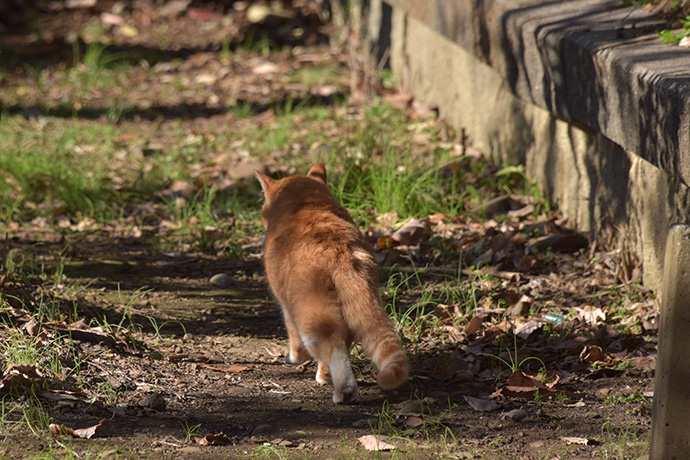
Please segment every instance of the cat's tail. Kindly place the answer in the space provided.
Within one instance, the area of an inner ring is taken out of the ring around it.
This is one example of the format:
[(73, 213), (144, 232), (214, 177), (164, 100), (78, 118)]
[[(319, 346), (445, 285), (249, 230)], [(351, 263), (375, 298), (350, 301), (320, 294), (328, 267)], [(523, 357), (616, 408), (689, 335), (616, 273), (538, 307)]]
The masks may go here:
[(365, 352), (372, 360), (378, 369), (377, 384), (384, 389), (398, 388), (407, 379), (410, 369), (409, 362), (397, 332), (382, 306), (378, 293), (378, 268), (372, 254), (362, 250), (354, 251), (352, 265), (345, 263), (334, 269), (332, 273), (334, 284), (342, 305), (343, 314), (357, 341), (360, 342)]

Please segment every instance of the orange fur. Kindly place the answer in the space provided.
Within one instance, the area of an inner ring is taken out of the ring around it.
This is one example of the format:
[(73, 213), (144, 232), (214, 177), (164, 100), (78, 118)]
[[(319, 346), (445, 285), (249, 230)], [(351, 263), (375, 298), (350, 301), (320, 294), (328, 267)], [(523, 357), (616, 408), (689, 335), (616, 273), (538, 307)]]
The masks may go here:
[(347, 212), (332, 196), (326, 184), (326, 172), (323, 165), (315, 164), (306, 176), (295, 175), (278, 181), (257, 172), (257, 176), (264, 190), (265, 201), (261, 214), (266, 230), (264, 258), (268, 282), (275, 296), (282, 306), (290, 343), (289, 352), (285, 362), (294, 363), (304, 361), (311, 354), (319, 363), (316, 378), (319, 383), (334, 382), (334, 403), (351, 403), (357, 400), (357, 385), (349, 360), (349, 351), (353, 342), (358, 342), (378, 368), (377, 382), (382, 388), (391, 389), (400, 386), (408, 376), (409, 364), (396, 330), (383, 309), (378, 295), (379, 279), (378, 268), (373, 254), (366, 241)]

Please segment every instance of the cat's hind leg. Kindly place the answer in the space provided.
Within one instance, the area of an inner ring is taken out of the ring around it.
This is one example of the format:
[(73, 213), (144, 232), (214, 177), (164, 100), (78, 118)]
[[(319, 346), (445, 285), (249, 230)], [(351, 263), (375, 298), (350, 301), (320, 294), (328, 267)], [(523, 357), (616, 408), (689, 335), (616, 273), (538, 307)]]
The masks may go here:
[(303, 331), (302, 338), (307, 349), (319, 362), (317, 373), (317, 382), (325, 383), (328, 370), (334, 387), (333, 401), (337, 404), (348, 404), (356, 402), (358, 395), (357, 383), (350, 362), (349, 355), (350, 341), (348, 337), (348, 331), (341, 318), (330, 318), (322, 316), (320, 319), (301, 329)]
[(308, 350), (304, 345), (296, 326), (285, 309), (283, 309), (284, 317), (289, 339), (289, 351), (285, 357), (285, 362), (289, 364), (298, 364), (303, 362), (310, 358)]

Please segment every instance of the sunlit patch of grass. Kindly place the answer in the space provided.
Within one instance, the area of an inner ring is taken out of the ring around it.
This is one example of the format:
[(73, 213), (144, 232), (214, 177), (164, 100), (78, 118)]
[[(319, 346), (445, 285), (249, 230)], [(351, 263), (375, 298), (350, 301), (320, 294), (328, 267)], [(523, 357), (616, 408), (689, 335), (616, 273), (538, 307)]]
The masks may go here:
[(65, 75), (66, 81), (74, 86), (75, 94), (82, 97), (87, 93), (97, 89), (105, 89), (115, 86), (127, 86), (126, 69), (128, 65), (129, 54), (122, 52), (111, 52), (107, 50), (107, 46), (99, 43), (89, 43), (82, 55), (77, 42), (73, 47), (73, 66)]
[(617, 426), (612, 422), (608, 420), (602, 426), (602, 436), (603, 440), (602, 453), (604, 458), (621, 459), (636, 458), (643, 458), (644, 455), (649, 453), (649, 438), (652, 431), (648, 431), (645, 435), (640, 436), (640, 429), (635, 427), (631, 424), (624, 426)]
[(108, 160), (112, 153), (114, 132), (112, 127), (107, 125), (93, 125), (86, 129), (63, 122), (55, 123), (48, 120), (39, 120), (32, 126), (22, 118), (5, 116), (0, 124), (0, 196), (12, 203), (5, 211), (15, 216), (19, 213), (33, 215), (60, 209), (70, 212), (79, 212), (91, 216), (111, 214), (111, 204), (118, 202), (119, 198), (109, 179)]
[(292, 74), (289, 79), (290, 82), (303, 84), (308, 87), (313, 87), (319, 85), (324, 85), (329, 84), (340, 79), (347, 78), (343, 70), (339, 68), (330, 66), (317, 66), (305, 65)]

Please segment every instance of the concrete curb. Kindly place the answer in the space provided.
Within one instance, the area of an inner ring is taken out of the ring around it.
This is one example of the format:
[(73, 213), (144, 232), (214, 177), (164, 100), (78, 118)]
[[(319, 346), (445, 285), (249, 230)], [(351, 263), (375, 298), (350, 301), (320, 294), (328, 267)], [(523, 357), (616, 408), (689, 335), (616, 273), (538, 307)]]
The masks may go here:
[(690, 348), (690, 270), (690, 225), (674, 225), (668, 232), (663, 288), (661, 294), (661, 304), (657, 362), (656, 364), (650, 459), (655, 460), (687, 458), (690, 451), (690, 435), (688, 431), (688, 420), (690, 420), (690, 402), (688, 386), (690, 379), (690, 356), (687, 352)]
[(662, 44), (653, 31), (660, 23), (641, 9), (613, 9), (614, 2), (596, 0), (552, 1), (548, 0), (369, 0), (364, 22), (371, 45), (378, 49), (390, 47), (390, 65), (400, 85), (419, 99), (437, 106), (443, 118), (471, 135), (474, 145), (495, 161), (525, 164), (528, 177), (536, 182), (546, 197), (593, 239), (600, 238), (632, 250), (642, 264), (645, 284), (654, 289), (661, 287), (667, 229), (672, 223), (688, 221), (690, 210), (690, 50)]
[(386, 0), (463, 48), (499, 73), (519, 98), (532, 103), (571, 123), (582, 124), (602, 134), (626, 150), (633, 152), (673, 176), (679, 177), (686, 185), (690, 185), (690, 50), (660, 43), (655, 31), (663, 24), (642, 9), (616, 7), (617, 2), (596, 0), (561, 1), (543, 0), (488, 1), (476, 0)]

